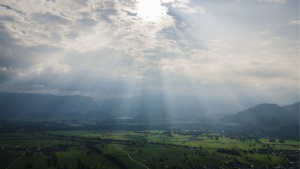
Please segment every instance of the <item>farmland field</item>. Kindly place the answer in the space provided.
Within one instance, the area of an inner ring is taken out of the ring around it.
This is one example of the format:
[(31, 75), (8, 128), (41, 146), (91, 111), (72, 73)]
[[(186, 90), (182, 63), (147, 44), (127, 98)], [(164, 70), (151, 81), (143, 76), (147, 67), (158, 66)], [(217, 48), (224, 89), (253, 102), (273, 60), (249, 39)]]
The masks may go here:
[(26, 131), (4, 132), (0, 133), (0, 145), (1, 149), (0, 154), (1, 162), (0, 167), (12, 169), (23, 168), (31, 168), (35, 169), (46, 168), (61, 168), (65, 169), (84, 168), (88, 169), (99, 168), (130, 168), (134, 169), (143, 168), (247, 168), (265, 168), (270, 167), (297, 168), (299, 164), (299, 141), (287, 140), (281, 140), (274, 138), (261, 138), (216, 130), (212, 131), (208, 130), (123, 130), (74, 130), (72, 127), (65, 130)]

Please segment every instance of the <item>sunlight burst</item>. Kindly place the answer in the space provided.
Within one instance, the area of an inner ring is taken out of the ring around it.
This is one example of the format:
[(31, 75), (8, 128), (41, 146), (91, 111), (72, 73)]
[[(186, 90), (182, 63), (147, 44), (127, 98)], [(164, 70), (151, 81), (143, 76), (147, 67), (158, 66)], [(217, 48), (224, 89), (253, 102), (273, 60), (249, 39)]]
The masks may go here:
[(150, 22), (158, 22), (166, 15), (167, 9), (164, 7), (162, 5), (160, 0), (139, 0), (136, 7), (137, 7), (137, 15), (142, 19), (145, 21)]

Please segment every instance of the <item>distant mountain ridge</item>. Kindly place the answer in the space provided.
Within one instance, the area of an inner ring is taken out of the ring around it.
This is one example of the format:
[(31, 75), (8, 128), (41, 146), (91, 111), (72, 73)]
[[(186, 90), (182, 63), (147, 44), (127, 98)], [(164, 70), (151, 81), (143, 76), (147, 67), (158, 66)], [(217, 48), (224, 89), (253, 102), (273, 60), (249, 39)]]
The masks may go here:
[(34, 117), (38, 118), (57, 117), (86, 118), (116, 118), (121, 116), (132, 117), (143, 119), (158, 119), (167, 118), (172, 115), (183, 116), (183, 111), (185, 118), (192, 114), (201, 114), (200, 107), (194, 100), (186, 100), (178, 97), (174, 102), (174, 104), (171, 111), (163, 96), (157, 96), (153, 95), (145, 96), (141, 96), (130, 98), (122, 98), (95, 100), (91, 97), (81, 96), (60, 96), (48, 94), (11, 93), (0, 93), (0, 117), (4, 118), (25, 117)]
[(85, 112), (96, 107), (95, 103), (91, 97), (79, 96), (59, 96), (47, 94), (38, 94), (16, 93), (0, 93), (0, 117), (25, 117), (23, 116), (30, 117), (47, 117), (66, 116), (70, 116), (79, 114), (81, 112)]
[(295, 114), (298, 114), (299, 117), (299, 110), (300, 106), (298, 105), (300, 105), (300, 101), (299, 101), (295, 103), (290, 105), (282, 106), (283, 108)]
[(286, 123), (293, 124), (298, 124), (299, 122), (299, 105), (300, 101), (290, 105), (284, 106), (279, 106), (276, 104), (272, 104), (264, 103), (240, 112), (234, 115), (228, 116), (227, 119), (230, 119), (238, 123), (245, 123), (249, 124), (255, 122), (255, 123), (260, 122), (264, 122), (272, 120), (279, 120)]
[[(53, 117), (92, 118), (114, 118), (122, 116), (125, 117), (133, 117), (142, 119), (149, 118), (170, 118), (176, 116), (180, 118), (189, 118), (201, 114), (208, 113), (205, 111), (200, 103), (193, 99), (181, 98), (173, 98), (172, 103), (163, 96), (142, 96), (130, 98), (105, 99), (96, 101), (92, 97), (82, 96), (60, 96), (48, 94), (11, 93), (0, 93), (0, 117), (3, 118), (26, 117), (34, 117), (38, 118)], [(253, 126), (261, 121), (270, 122), (270, 119), (275, 119), (279, 122), (298, 124), (299, 120), (299, 102), (293, 104), (284, 106), (279, 106), (275, 104), (261, 104), (225, 118), (226, 121), (249, 124), (253, 123)], [(224, 106), (219, 105), (211, 108), (214, 111), (214, 107)]]
[[(0, 120), (29, 117), (30, 118), (65, 118), (77, 120), (90, 119), (121, 119), (124, 117), (134, 118), (136, 120), (159, 120), (168, 122), (173, 119), (180, 120), (194, 121), (201, 126), (201, 124), (211, 125), (216, 125), (216, 129), (227, 130), (264, 136), (271, 136), (281, 138), (290, 138), (292, 139), (299, 138), (299, 102), (290, 105), (280, 106), (276, 104), (270, 104), (266, 103), (258, 105), (232, 115), (222, 116), (210, 120), (204, 115), (213, 116), (202, 110), (201, 103), (191, 99), (179, 98), (172, 98), (173, 102), (170, 107), (170, 102), (162, 96), (142, 96), (130, 98), (116, 99), (104, 99), (96, 102), (92, 97), (80, 96), (59, 96), (47, 94), (4, 93), (0, 93)], [(217, 107), (216, 103), (211, 103)], [(222, 118), (218, 123), (218, 119)]]
[(276, 104), (268, 104), (266, 103), (255, 106), (243, 111), (236, 113), (237, 114), (227, 116), (221, 119), (223, 124), (229, 123), (238, 124), (239, 126), (239, 130), (246, 131), (257, 134), (264, 133), (269, 133), (269, 135), (280, 136), (295, 138), (299, 137), (299, 109), (300, 103), (299, 101), (293, 104), (284, 106), (279, 106)]

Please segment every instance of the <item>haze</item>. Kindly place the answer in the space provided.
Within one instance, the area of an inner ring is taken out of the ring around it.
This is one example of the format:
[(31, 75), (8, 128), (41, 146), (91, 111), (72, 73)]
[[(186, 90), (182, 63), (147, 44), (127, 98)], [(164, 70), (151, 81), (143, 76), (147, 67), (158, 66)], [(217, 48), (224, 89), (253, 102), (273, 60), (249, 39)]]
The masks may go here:
[(97, 99), (126, 98), (151, 95), (164, 96), (166, 104), (172, 107), (173, 100), (183, 99), (192, 100), (204, 106), (214, 103), (225, 103), (240, 110), (254, 104), (266, 102), (285, 105), (299, 100), (299, 0), (293, 0), (173, 0), (140, 0), (136, 1), (112, 0), (91, 1), (81, 0), (71, 1), (63, 0), (31, 1), (2, 0), (0, 6), (0, 91), (8, 92), (43, 93), (61, 95), (81, 95), (93, 97)]

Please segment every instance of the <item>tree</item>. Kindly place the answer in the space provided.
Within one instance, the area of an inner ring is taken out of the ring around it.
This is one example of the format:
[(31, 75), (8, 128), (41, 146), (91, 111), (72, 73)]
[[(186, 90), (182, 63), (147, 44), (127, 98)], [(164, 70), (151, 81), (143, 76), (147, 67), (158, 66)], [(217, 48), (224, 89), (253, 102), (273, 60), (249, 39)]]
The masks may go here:
[(51, 157), (51, 160), (54, 167), (57, 166), (58, 160), (57, 162), (57, 157), (54, 153)]
[(51, 159), (49, 158), (47, 158), (47, 166), (50, 167), (51, 167)]
[(26, 169), (31, 169), (33, 166), (33, 164), (31, 163), (27, 163), (26, 165)]

